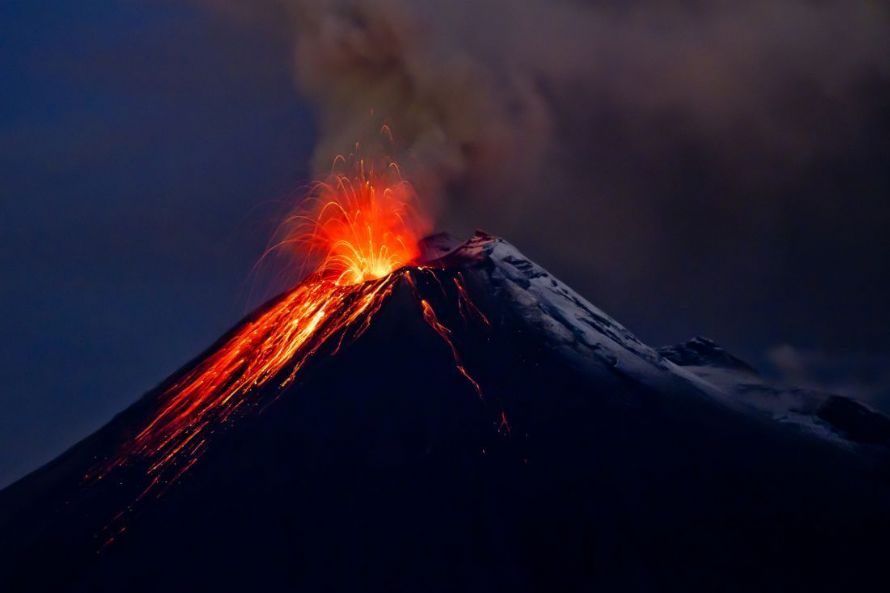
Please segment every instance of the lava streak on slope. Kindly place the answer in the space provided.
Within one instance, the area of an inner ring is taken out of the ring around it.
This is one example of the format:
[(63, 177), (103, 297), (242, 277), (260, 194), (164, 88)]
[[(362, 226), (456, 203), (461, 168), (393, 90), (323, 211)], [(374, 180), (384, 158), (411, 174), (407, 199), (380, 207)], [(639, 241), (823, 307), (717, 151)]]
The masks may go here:
[[(321, 351), (336, 354), (344, 344), (363, 335), (400, 280), (409, 283), (423, 319), (449, 346), (457, 369), (481, 399), (483, 390), (461, 361), (450, 330), (441, 323), (425, 292), (437, 288), (447, 294), (434, 266), (418, 264), (420, 233), (429, 229), (413, 208), (411, 187), (402, 181), (394, 164), (386, 165), (387, 176), (378, 175), (359, 160), (351, 177), (335, 173), (327, 183), (319, 184), (310, 201), (313, 211), (303, 209), (291, 217), (292, 231), (278, 246), (297, 247), (307, 259), (315, 261), (315, 271), (258, 316), (242, 324), (233, 335), (161, 394), (153, 418), (119, 449), (118, 454), (91, 473), (101, 479), (120, 465), (145, 464), (148, 483), (137, 500), (151, 493), (160, 494), (193, 466), (209, 444), (210, 434), (237, 419), (238, 414), (259, 405), (259, 391), (279, 393), (292, 383), (309, 359)], [(470, 316), (487, 326), (489, 321), (470, 300), (459, 271), (452, 275), (455, 311), (468, 322)], [(109, 527), (111, 531), (120, 532), (123, 528)]]
[[(239, 409), (250, 402), (249, 394), (275, 380), (280, 389), (291, 383), (307, 360), (336, 335), (339, 344), (348, 336), (355, 338), (363, 332), (392, 289), (397, 275), (392, 275), (355, 285), (341, 286), (323, 278), (312, 278), (301, 284), (259, 317), (241, 327), (230, 340), (200, 363), (163, 394), (161, 407), (149, 424), (127, 443), (108, 469), (137, 457), (154, 460), (148, 468), (150, 474), (162, 474), (185, 466), (185, 462), (199, 454), (206, 443), (205, 433), (208, 428), (228, 422)], [(176, 479), (180, 471), (164, 476)]]

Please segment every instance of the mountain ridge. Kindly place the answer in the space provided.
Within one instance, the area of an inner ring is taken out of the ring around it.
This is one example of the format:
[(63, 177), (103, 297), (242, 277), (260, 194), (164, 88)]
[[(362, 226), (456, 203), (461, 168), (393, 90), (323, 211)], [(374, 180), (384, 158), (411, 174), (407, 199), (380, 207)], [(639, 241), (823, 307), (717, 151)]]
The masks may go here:
[[(877, 591), (883, 533), (890, 524), (884, 451), (765, 415), (714, 380), (669, 360), (500, 238), (480, 235), (423, 263), (424, 271), (400, 278), (364, 333), (335, 352), (333, 343), (309, 360), (295, 382), (278, 392), (271, 383), (258, 391), (244, 415), (216, 428), (202, 457), (175, 483), (135, 503), (147, 480), (148, 460), (134, 459), (99, 481), (82, 479), (92, 466), (109, 457), (155, 413), (166, 389), (284, 295), (261, 307), (205, 352), (92, 436), (0, 494), (0, 582), (15, 591), (224, 590), (444, 591), (659, 590), (787, 590), (803, 584), (815, 591), (847, 586)], [(110, 546), (102, 546), (110, 520), (125, 509), (124, 531)], [(421, 300), (426, 300), (451, 341), (434, 331)], [(488, 324), (459, 304), (462, 286)], [(467, 377), (480, 385), (481, 398)]]

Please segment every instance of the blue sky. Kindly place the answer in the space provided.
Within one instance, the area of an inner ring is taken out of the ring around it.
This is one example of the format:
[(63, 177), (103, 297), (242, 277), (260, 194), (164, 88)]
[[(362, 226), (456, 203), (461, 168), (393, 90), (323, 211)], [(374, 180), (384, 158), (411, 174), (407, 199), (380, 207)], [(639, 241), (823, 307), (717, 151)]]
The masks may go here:
[(0, 2), (0, 267), (0, 306), (5, 313), (0, 320), (0, 486), (50, 458), (97, 427), (214, 340), (246, 310), (248, 274), (293, 190), (306, 180), (306, 165), (313, 140), (312, 121), (294, 93), (287, 47), (251, 29), (221, 20), (187, 3), (92, 1)]

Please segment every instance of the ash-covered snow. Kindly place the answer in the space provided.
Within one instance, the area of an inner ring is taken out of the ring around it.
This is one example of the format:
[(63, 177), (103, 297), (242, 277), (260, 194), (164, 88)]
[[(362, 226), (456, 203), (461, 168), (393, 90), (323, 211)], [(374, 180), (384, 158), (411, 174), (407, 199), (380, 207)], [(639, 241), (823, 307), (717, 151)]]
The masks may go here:
[(487, 263), (486, 270), (494, 288), (504, 293), (517, 305), (516, 309), (531, 326), (544, 330), (554, 346), (571, 354), (585, 356), (592, 354), (607, 366), (633, 374), (658, 374), (663, 372), (663, 358), (652, 348), (642, 342), (626, 328), (525, 256), (516, 248), (502, 239), (478, 233), (458, 250), (458, 254)]
[(860, 403), (848, 397), (778, 384), (762, 376), (752, 367), (707, 338), (697, 337), (685, 343), (657, 349), (662, 355), (738, 402), (759, 413), (780, 422), (794, 425), (803, 430), (836, 441), (850, 441), (869, 444), (890, 443), (890, 419)]
[(550, 346), (559, 350), (580, 366), (591, 370), (590, 359), (600, 361), (601, 367), (620, 374), (647, 386), (657, 387), (668, 382), (682, 381), (694, 386), (693, 392), (704, 393), (724, 405), (793, 426), (802, 431), (836, 442), (890, 442), (890, 419), (849, 398), (776, 384), (764, 378), (751, 366), (706, 337), (696, 337), (683, 344), (655, 349), (645, 344), (626, 328), (524, 255), (515, 247), (503, 239), (478, 231), (472, 238), (462, 245), (456, 246), (448, 239), (439, 238), (437, 255), (447, 252), (446, 258), (458, 258), (476, 262), (487, 276), (488, 283), (516, 305), (513, 309), (530, 325), (547, 337)]
[(743, 373), (757, 373), (750, 365), (726, 351), (714, 341), (704, 337), (698, 336), (682, 344), (659, 348), (658, 352), (667, 359), (680, 366), (708, 367), (730, 369)]
[(687, 392), (713, 398), (724, 405), (737, 406), (718, 389), (664, 357), (658, 351), (644, 343), (628, 329), (528, 258), (507, 241), (478, 231), (469, 241), (450, 252), (446, 257), (475, 261), (486, 275), (486, 283), (504, 295), (516, 305), (513, 309), (531, 326), (536, 328), (549, 340), (549, 345), (589, 372), (598, 372), (589, 361), (598, 360), (601, 368), (655, 389), (680, 382), (691, 388)]

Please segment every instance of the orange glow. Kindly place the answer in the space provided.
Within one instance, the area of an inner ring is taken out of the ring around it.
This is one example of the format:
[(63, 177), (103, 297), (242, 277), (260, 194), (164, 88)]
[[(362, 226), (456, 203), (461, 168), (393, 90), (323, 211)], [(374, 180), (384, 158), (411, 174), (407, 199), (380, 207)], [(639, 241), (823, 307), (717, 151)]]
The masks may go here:
[[(315, 266), (315, 271), (297, 287), (256, 318), (244, 324), (235, 335), (165, 391), (160, 397), (161, 405), (150, 422), (120, 451), (119, 455), (97, 472), (99, 477), (137, 457), (151, 460), (147, 472), (155, 476), (144, 493), (173, 482), (191, 466), (207, 444), (207, 436), (216, 426), (229, 422), (237, 411), (258, 403), (249, 395), (274, 382), (278, 391), (291, 383), (308, 359), (328, 343), (335, 354), (346, 339), (355, 339), (368, 328), (372, 318), (394, 288), (398, 275), (392, 273), (419, 257), (419, 239), (431, 226), (416, 208), (416, 196), (394, 162), (384, 158), (380, 167), (358, 158), (337, 157), (329, 180), (318, 184), (287, 223), (289, 227), (286, 238), (271, 249), (289, 246)], [(352, 169), (351, 176), (336, 168)]]
[[(306, 262), (314, 265), (314, 271), (296, 287), (239, 327), (223, 344), (161, 392), (150, 421), (122, 446), (116, 455), (91, 472), (99, 480), (118, 467), (140, 460), (145, 463), (148, 481), (134, 504), (150, 494), (160, 495), (194, 465), (207, 448), (213, 433), (234, 421), (239, 413), (262, 406), (264, 396), (277, 397), (283, 389), (293, 383), (306, 362), (321, 351), (335, 356), (342, 346), (364, 334), (401, 279), (411, 287), (424, 320), (450, 348), (456, 368), (481, 399), (483, 391), (461, 360), (450, 329), (444, 325), (413, 277), (422, 274), (443, 296), (447, 293), (434, 268), (412, 265), (420, 254), (419, 239), (431, 229), (428, 221), (417, 212), (413, 190), (401, 179), (397, 166), (390, 161), (380, 171), (358, 159), (351, 176), (335, 172), (327, 182), (317, 184), (305, 207), (289, 219), (291, 230), (273, 249), (288, 246), (304, 256)], [(459, 271), (452, 275), (454, 307), (464, 322), (477, 321), (488, 327), (489, 321), (470, 300)], [(107, 529), (107, 544), (126, 528), (121, 524), (127, 512), (122, 512)], [(501, 418), (500, 429), (510, 430), (505, 417)], [(345, 165), (346, 158), (334, 162)]]
[[(432, 228), (428, 220), (420, 214), (414, 189), (403, 179), (396, 163), (384, 159), (381, 166), (353, 156), (351, 161), (339, 156), (327, 181), (317, 184), (306, 204), (290, 220), (294, 225), (284, 243), (292, 245), (304, 256), (319, 259), (318, 271), (336, 284), (347, 285), (380, 278), (416, 259), (420, 254), (418, 243)], [(338, 166), (349, 171), (337, 171)]]
[(216, 425), (226, 423), (238, 409), (251, 403), (248, 395), (274, 381), (279, 389), (290, 384), (307, 360), (334, 337), (355, 339), (366, 330), (370, 321), (392, 290), (397, 276), (392, 275), (357, 285), (341, 286), (322, 278), (313, 278), (299, 286), (255, 319), (244, 324), (226, 343), (168, 388), (161, 397), (162, 404), (150, 423), (141, 430), (102, 473), (137, 456), (154, 460), (148, 468), (148, 474), (165, 474), (164, 478), (174, 481), (182, 472), (177, 469), (188, 464), (205, 447), (207, 434)]

